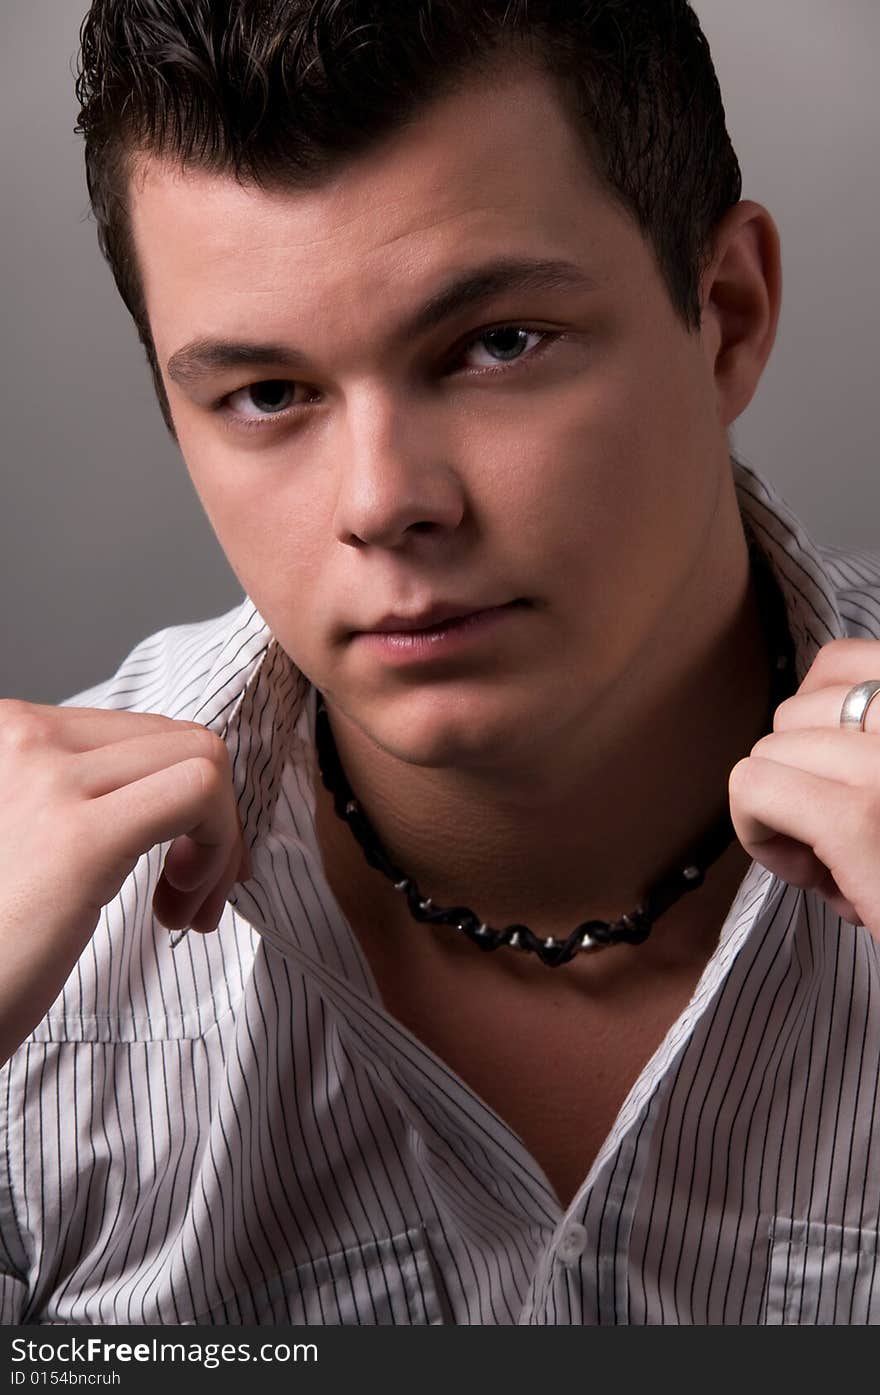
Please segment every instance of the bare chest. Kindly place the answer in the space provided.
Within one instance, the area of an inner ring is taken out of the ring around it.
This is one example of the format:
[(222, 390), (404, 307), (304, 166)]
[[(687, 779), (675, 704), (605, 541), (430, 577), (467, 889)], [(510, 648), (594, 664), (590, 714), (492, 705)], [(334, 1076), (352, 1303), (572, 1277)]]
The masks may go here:
[[(703, 952), (681, 958), (677, 967), (648, 972), (641, 948), (617, 947), (597, 974), (583, 964), (550, 969), (508, 950), (486, 955), (460, 940), (435, 940), (432, 931), (401, 914), (398, 900), (378, 873), (364, 873), (347, 840), (341, 839), (331, 811), (319, 804), (325, 868), (342, 909), (362, 947), (387, 1010), (424, 1043), (518, 1134), (549, 1180), (566, 1208), (586, 1177), (635, 1081), (690, 999), (711, 948), (711, 936)], [(720, 925), (742, 869), (732, 858), (726, 877), (717, 879), (715, 890), (702, 889), (705, 925)], [(502, 965), (497, 956), (513, 953), (520, 966)]]
[[(477, 972), (469, 982), (459, 963), (450, 974), (442, 964), (403, 977), (383, 953), (369, 956), (380, 992), (389, 1011), (431, 1049), (519, 1135), (552, 1184), (562, 1206), (567, 1206), (585, 1179), (636, 1079), (690, 998), (694, 979), (668, 986), (647, 1005), (643, 995), (627, 1004), (616, 995), (606, 1002), (558, 984), (512, 983)], [(477, 971), (483, 956), (471, 966)]]

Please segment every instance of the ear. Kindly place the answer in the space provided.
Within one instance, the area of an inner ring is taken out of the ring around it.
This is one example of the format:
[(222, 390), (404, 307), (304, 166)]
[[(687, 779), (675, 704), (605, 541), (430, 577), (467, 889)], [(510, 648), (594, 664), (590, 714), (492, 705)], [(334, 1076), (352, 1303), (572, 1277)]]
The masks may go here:
[(727, 429), (751, 402), (775, 341), (781, 305), (782, 285), (780, 238), (775, 222), (763, 205), (743, 200), (728, 210), (713, 232), (711, 260), (701, 279), (702, 337), (704, 350), (715, 380), (719, 421)]

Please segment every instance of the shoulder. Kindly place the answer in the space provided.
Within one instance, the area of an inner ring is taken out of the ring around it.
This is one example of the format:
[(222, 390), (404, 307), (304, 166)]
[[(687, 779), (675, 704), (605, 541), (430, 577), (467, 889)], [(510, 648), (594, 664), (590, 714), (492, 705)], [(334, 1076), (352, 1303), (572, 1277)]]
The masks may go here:
[(201, 621), (163, 628), (138, 642), (110, 677), (64, 700), (59, 706), (80, 706), (162, 713), (172, 717), (183, 717), (198, 703), (216, 663), (239, 627), (244, 628), (255, 614), (253, 604), (247, 600), (224, 614)]
[(818, 545), (818, 550), (823, 566), (834, 588), (836, 601), (850, 637), (869, 638), (880, 638), (880, 550), (824, 545)]

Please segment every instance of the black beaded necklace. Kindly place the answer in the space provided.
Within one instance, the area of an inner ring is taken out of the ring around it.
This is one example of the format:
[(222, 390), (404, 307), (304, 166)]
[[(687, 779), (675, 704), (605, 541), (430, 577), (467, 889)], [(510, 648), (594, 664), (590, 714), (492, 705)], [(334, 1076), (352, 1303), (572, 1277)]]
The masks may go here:
[[(612, 923), (593, 919), (577, 926), (565, 939), (541, 938), (523, 924), (511, 924), (502, 929), (489, 928), (474, 911), (462, 906), (442, 908), (423, 895), (416, 883), (391, 861), (360, 807), (349, 784), (334, 743), (327, 710), (319, 692), (316, 715), (316, 747), (323, 784), (333, 796), (335, 813), (348, 824), (369, 865), (383, 872), (406, 897), (410, 913), (417, 922), (452, 925), (485, 952), (507, 945), (521, 951), (536, 953), (545, 965), (555, 967), (570, 961), (577, 953), (620, 943), (641, 944), (648, 937), (655, 921), (686, 893), (702, 885), (707, 871), (736, 837), (728, 809), (693, 848), (683, 865), (673, 869), (650, 890), (636, 909)], [(771, 732), (776, 707), (796, 690), (794, 649), (788, 627), (784, 599), (762, 552), (746, 525), (746, 533), (768, 651), (772, 663), (770, 704), (764, 732)]]

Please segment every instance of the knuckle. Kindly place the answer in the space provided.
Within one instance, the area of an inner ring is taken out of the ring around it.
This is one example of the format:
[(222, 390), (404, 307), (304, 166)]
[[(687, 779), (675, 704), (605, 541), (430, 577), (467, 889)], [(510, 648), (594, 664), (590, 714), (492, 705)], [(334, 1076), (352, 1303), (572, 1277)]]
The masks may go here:
[(199, 757), (221, 767), (229, 764), (229, 757), (225, 744), (219, 736), (204, 726), (198, 728), (198, 736), (194, 735), (194, 744), (199, 753)]
[(792, 710), (791, 703), (792, 699), (785, 699), (779, 704), (775, 710), (773, 718), (773, 732), (778, 733), (787, 729), (788, 721)]
[(216, 733), (202, 723), (186, 720), (175, 719), (175, 725), (181, 728), (187, 729), (213, 739), (220, 740)]
[(828, 846), (827, 851), (835, 861), (852, 855), (852, 851), (863, 845), (866, 833), (870, 832), (875, 839), (880, 827), (880, 792), (872, 790), (859, 790), (850, 788), (847, 792), (848, 797), (842, 801), (836, 818), (829, 820), (827, 832)]
[(824, 674), (829, 665), (831, 657), (828, 651), (830, 647), (830, 643), (819, 650), (812, 661), (804, 679), (805, 684), (816, 685), (818, 680), (819, 685), (823, 685)]
[(185, 763), (186, 772), (193, 794), (200, 799), (214, 799), (221, 791), (224, 784), (221, 773), (214, 761), (204, 756), (195, 756)]
[(838, 638), (829, 641), (818, 650), (810, 667), (809, 674), (823, 676), (827, 673), (838, 668), (842, 658), (848, 654), (851, 642), (848, 638)]
[(861, 792), (860, 824), (863, 830), (867, 829), (876, 835), (880, 833), (880, 789), (872, 786)]
[(818, 660), (827, 664), (836, 661), (842, 654), (846, 654), (852, 650), (852, 644), (850, 638), (839, 637), (829, 641), (820, 648), (817, 655)]
[(8, 717), (12, 717), (21, 712), (25, 712), (29, 710), (32, 705), (24, 700), (13, 698), (0, 699), (0, 723), (4, 722)]
[(8, 699), (0, 702), (0, 741), (7, 751), (13, 753), (25, 753), (45, 744), (49, 735), (50, 725), (48, 721), (36, 705), (18, 699)]
[(730, 771), (728, 781), (728, 786), (729, 792), (742, 789), (750, 774), (750, 759), (746, 757), (737, 762)]

